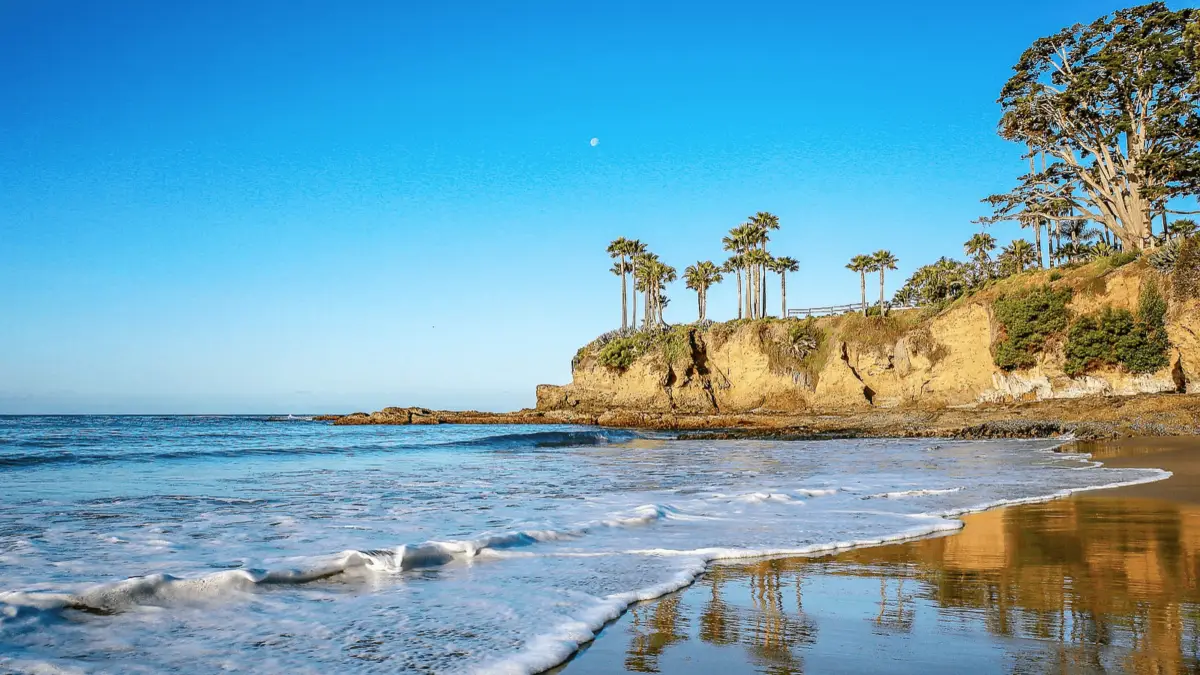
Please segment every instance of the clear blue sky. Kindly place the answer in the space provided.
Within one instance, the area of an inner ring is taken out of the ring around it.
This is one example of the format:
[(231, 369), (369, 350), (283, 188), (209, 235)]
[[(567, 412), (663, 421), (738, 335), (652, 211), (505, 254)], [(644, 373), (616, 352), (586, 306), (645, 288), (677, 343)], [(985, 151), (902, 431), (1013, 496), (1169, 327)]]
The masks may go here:
[[(1020, 52), (1035, 38), (1120, 6), (1096, 0), (988, 3), (598, 2), (347, 2), (214, 0), (209, 2), (0, 0), (0, 412), (248, 412), (349, 411), (393, 404), (503, 409), (532, 405), (535, 384), (566, 382), (574, 349), (619, 322), (619, 286), (603, 248), (615, 236), (639, 237), (679, 270), (698, 259), (723, 259), (720, 236), (757, 210), (772, 210), (783, 221), (771, 251), (799, 258), (802, 270), (788, 279), (793, 306), (853, 301), (859, 280), (842, 266), (851, 255), (888, 247), (902, 260), (888, 293), (916, 266), (960, 252), (985, 195), (1008, 188), (1022, 169), (1018, 149), (995, 137), (996, 95)], [(695, 296), (677, 283), (667, 320), (694, 319)], [(710, 315), (721, 320), (735, 313), (732, 283), (710, 296)]]

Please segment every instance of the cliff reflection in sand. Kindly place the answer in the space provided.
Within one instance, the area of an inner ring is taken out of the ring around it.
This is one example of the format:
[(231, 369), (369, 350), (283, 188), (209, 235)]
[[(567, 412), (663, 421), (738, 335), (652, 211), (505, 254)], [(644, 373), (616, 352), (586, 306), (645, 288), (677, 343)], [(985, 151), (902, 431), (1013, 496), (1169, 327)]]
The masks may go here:
[(969, 664), (973, 671), (1014, 673), (1081, 672), (1185, 673), (1200, 670), (1200, 507), (1165, 501), (1096, 495), (968, 515), (966, 529), (952, 536), (855, 551), (819, 559), (789, 558), (715, 567), (691, 589), (641, 606), (605, 631), (584, 657), (568, 665), (568, 672), (610, 671), (618, 657), (629, 672), (745, 672), (748, 664), (762, 673), (839, 672), (950, 672)]

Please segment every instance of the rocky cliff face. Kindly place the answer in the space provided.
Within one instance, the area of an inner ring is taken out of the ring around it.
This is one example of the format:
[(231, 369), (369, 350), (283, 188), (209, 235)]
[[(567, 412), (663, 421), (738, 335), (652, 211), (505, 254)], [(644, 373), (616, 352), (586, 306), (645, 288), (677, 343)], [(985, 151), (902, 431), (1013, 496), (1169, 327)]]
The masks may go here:
[(670, 348), (646, 346), (623, 368), (603, 364), (601, 343), (582, 348), (573, 367), (573, 381), (566, 386), (541, 385), (536, 393), (538, 410), (594, 413), (617, 410), (686, 413), (807, 412), (895, 407), (941, 408), (989, 402), (1024, 401), (1104, 395), (1200, 391), (1200, 305), (1195, 301), (1171, 302), (1166, 325), (1170, 343), (1169, 365), (1155, 373), (1135, 375), (1110, 367), (1072, 378), (1065, 373), (1064, 339), (1051, 339), (1032, 368), (1004, 372), (992, 360), (992, 346), (1004, 331), (994, 317), (993, 302), (999, 294), (1032, 285), (1070, 286), (1074, 291), (1068, 310), (1081, 315), (1108, 306), (1135, 311), (1143, 283), (1163, 283), (1140, 262), (1109, 270), (1099, 263), (1064, 272), (1037, 272), (1005, 280), (952, 305), (934, 316), (922, 309), (899, 312), (885, 320), (849, 315), (814, 320), (820, 338), (815, 349), (796, 348), (797, 320), (741, 321), (702, 327), (674, 327), (669, 336)]

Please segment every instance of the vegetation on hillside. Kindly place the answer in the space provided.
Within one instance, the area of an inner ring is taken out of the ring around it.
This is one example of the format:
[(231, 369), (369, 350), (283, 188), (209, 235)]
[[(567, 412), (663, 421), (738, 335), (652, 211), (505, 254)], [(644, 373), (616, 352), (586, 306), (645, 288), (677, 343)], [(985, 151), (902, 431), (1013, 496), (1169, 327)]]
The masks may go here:
[(1095, 313), (1080, 317), (1071, 324), (1067, 339), (1065, 372), (1071, 376), (1081, 375), (1094, 368), (1104, 366), (1119, 366), (1132, 373), (1138, 374), (1155, 372), (1169, 365), (1168, 342), (1165, 324), (1167, 304), (1154, 283), (1145, 285), (1139, 301), (1137, 316), (1125, 309), (1106, 307)]
[(993, 359), (998, 368), (1005, 370), (1031, 367), (1037, 364), (1037, 356), (1045, 350), (1048, 338), (1061, 332), (1067, 327), (1068, 317), (1067, 305), (1073, 295), (1069, 288), (1056, 289), (1047, 285), (1024, 289), (999, 296), (993, 303), (994, 315), (1003, 332), (1000, 338), (993, 346)]

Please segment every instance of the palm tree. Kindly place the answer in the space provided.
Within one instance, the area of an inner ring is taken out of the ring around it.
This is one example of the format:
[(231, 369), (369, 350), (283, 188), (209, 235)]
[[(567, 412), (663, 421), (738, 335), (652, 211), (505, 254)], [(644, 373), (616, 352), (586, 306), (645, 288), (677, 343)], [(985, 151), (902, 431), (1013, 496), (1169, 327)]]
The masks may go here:
[(779, 257), (774, 259), (771, 269), (780, 275), (781, 287), (781, 318), (787, 318), (786, 283), (786, 274), (790, 272), (794, 272), (798, 271), (798, 261), (790, 257)]
[(634, 268), (635, 290), (643, 292), (644, 315), (643, 328), (649, 328), (653, 317), (653, 308), (651, 302), (651, 293), (653, 289), (653, 280), (654, 268), (658, 261), (658, 255), (647, 251), (634, 256), (633, 261)]
[[(766, 245), (770, 238), (769, 232), (780, 228), (779, 218), (769, 212), (759, 212), (750, 217), (748, 223), (758, 231), (758, 245), (764, 253), (769, 253)], [(766, 283), (760, 283), (761, 289), (761, 295), (759, 302), (760, 315), (765, 315), (766, 309)], [(759, 279), (763, 280), (767, 266), (763, 265), (759, 269)]]
[(1197, 225), (1195, 221), (1191, 219), (1178, 219), (1169, 223), (1168, 230), (1172, 239), (1182, 237), (1190, 236), (1195, 233), (1197, 229)]
[(1039, 216), (1032, 216), (1020, 219), (1019, 224), (1021, 228), (1031, 228), (1034, 233), (1034, 241), (1036, 262), (1039, 268), (1044, 268), (1042, 256), (1042, 239), (1041, 235), (1043, 225), (1047, 227), (1049, 233), (1049, 221)]
[(887, 250), (880, 250), (871, 255), (872, 267), (873, 270), (878, 270), (880, 283), (880, 296), (879, 305), (881, 317), (886, 316), (885, 297), (884, 293), (885, 271), (897, 269), (896, 265), (899, 261), (897, 257)]
[(666, 305), (669, 301), (663, 290), (665, 284), (677, 281), (677, 272), (675, 268), (655, 259), (655, 263), (652, 267), (653, 297), (654, 303), (655, 325), (660, 325), (664, 324), (663, 313)]
[(705, 321), (707, 312), (707, 291), (709, 287), (724, 280), (720, 268), (710, 261), (698, 261), (695, 265), (689, 266), (684, 270), (684, 277), (687, 288), (697, 291), (698, 313), (698, 321)]
[(1088, 221), (1083, 219), (1064, 221), (1060, 227), (1062, 234), (1070, 237), (1071, 241), (1080, 251), (1083, 246), (1089, 245), (1093, 239), (1097, 238), (1099, 231), (1088, 226)]
[(730, 235), (735, 243), (736, 249), (740, 254), (740, 260), (745, 272), (746, 291), (744, 295), (745, 309), (745, 318), (756, 319), (754, 285), (754, 266), (748, 254), (760, 242), (760, 231), (754, 226), (747, 223), (732, 229)]
[(624, 237), (619, 237), (608, 244), (607, 251), (611, 257), (619, 260), (612, 268), (612, 273), (621, 277), (621, 331), (627, 330), (627, 275), (630, 270), (626, 260), (629, 250), (629, 240)]
[(846, 268), (860, 274), (860, 285), (862, 296), (862, 310), (865, 317), (867, 312), (867, 308), (865, 286), (865, 275), (873, 266), (873, 262), (871, 256), (861, 255), (855, 255), (846, 266)]
[[(1002, 266), (1009, 274), (1019, 274), (1035, 262), (1036, 252), (1032, 244), (1023, 239), (1016, 239), (1003, 249), (1000, 258)], [(1073, 252), (1076, 247), (1075, 243), (1069, 243), (1059, 250), (1069, 248)]]
[(990, 254), (996, 247), (996, 242), (994, 237), (987, 233), (981, 232), (972, 236), (964, 245), (964, 250), (967, 255), (973, 258), (980, 274), (990, 278)]
[(647, 246), (639, 240), (634, 239), (625, 241), (625, 251), (630, 261), (629, 268), (629, 272), (633, 281), (634, 288), (632, 295), (632, 309), (630, 327), (636, 330), (637, 326), (637, 261), (639, 256), (647, 253)]
[(661, 262), (656, 254), (650, 253), (643, 253), (636, 258), (637, 270), (635, 274), (635, 279), (638, 285), (636, 289), (643, 292), (645, 296), (645, 316), (643, 325), (646, 329), (663, 323), (663, 309), (668, 301), (663, 291), (664, 284), (677, 280), (676, 269)]
[(749, 269), (753, 270), (753, 284), (751, 290), (751, 296), (753, 300), (751, 318), (757, 319), (762, 318), (765, 313), (760, 301), (762, 295), (761, 288), (764, 282), (762, 272), (771, 262), (772, 258), (763, 250), (759, 248), (754, 248), (745, 254), (745, 262)]

